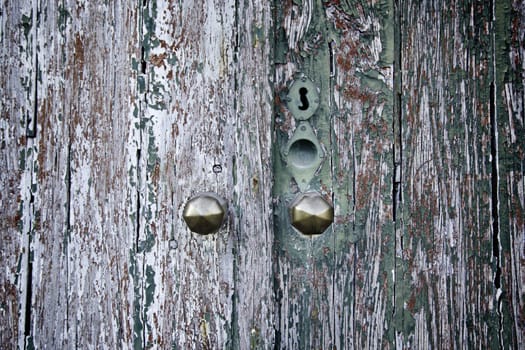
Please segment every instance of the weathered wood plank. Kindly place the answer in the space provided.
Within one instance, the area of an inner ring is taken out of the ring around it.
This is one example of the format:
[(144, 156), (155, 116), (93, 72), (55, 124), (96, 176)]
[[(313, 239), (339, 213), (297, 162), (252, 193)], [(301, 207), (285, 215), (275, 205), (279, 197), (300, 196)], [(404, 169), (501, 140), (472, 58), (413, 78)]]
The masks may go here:
[(33, 3), (37, 42), (37, 57), (36, 124), (33, 149), (35, 156), (33, 170), (35, 177), (30, 187), (35, 204), (24, 215), (32, 220), (31, 246), (32, 262), (28, 271), (31, 284), (31, 311), (26, 332), (29, 339), (26, 346), (61, 348), (78, 347), (89, 348), (129, 346), (131, 337), (131, 320), (126, 316), (131, 304), (132, 296), (128, 274), (129, 252), (133, 240), (134, 224), (131, 215), (134, 190), (128, 175), (134, 155), (128, 154), (132, 118), (131, 104), (134, 86), (131, 76), (131, 58), (136, 48), (136, 37), (132, 31), (135, 11), (128, 6), (115, 4), (81, 3), (75, 1), (70, 3)]
[[(143, 274), (142, 299), (143, 325), (142, 346), (172, 346), (176, 348), (223, 348), (231, 341), (232, 296), (234, 291), (233, 260), (233, 239), (226, 228), (211, 236), (202, 236), (190, 232), (181, 219), (183, 207), (189, 197), (199, 192), (213, 191), (229, 200), (226, 174), (231, 170), (231, 158), (223, 151), (227, 133), (226, 124), (234, 114), (234, 81), (229, 78), (233, 64), (235, 7), (233, 2), (198, 2), (144, 1), (142, 34), (144, 57), (143, 70), (144, 84), (140, 103), (141, 151), (139, 181), (141, 189), (141, 219), (137, 251), (138, 271)], [(216, 174), (213, 167), (219, 163), (222, 171)]]
[[(391, 185), (393, 164), (392, 155), (393, 47), (393, 4), (389, 1), (370, 3), (366, 1), (349, 4), (334, 2), (308, 1), (300, 5), (290, 2), (279, 2), (276, 26), (276, 100), (278, 116), (274, 157), (276, 211), (275, 215), (276, 255), (276, 287), (279, 347), (288, 348), (369, 348), (388, 346), (388, 319), (393, 306), (393, 238)], [(294, 132), (296, 124), (285, 103), (287, 88), (297, 72), (306, 74), (320, 89), (320, 108), (312, 118), (314, 129), (328, 156), (308, 189), (318, 191), (333, 203), (335, 208), (335, 223), (323, 235), (313, 238), (302, 236), (290, 227), (287, 210), (290, 202), (299, 191), (282, 158), (282, 149)]]
[(35, 66), (38, 76), (34, 101), (36, 105), (35, 118), (32, 128), (34, 139), (35, 164), (38, 169), (35, 173), (36, 177), (31, 188), (34, 199), (34, 208), (25, 212), (24, 217), (32, 218), (34, 228), (31, 233), (31, 246), (32, 262), (28, 271), (31, 288), (27, 290), (31, 295), (30, 311), (26, 333), (28, 347), (66, 347), (71, 346), (68, 330), (68, 262), (67, 257), (68, 213), (70, 201), (67, 178), (70, 173), (69, 158), (69, 120), (65, 102), (65, 92), (68, 87), (64, 77), (64, 69), (66, 53), (65, 10), (54, 3), (44, 7), (38, 1), (32, 1), (34, 7), (35, 35), (37, 41)]
[(490, 73), (491, 65), (490, 8), (473, 3), (424, 1), (418, 4), (407, 2), (402, 5), (401, 49), (403, 109), (403, 208), (402, 268), (398, 270), (397, 298), (399, 318), (405, 311), (410, 314), (397, 329), (399, 346), (421, 348), (427, 347), (436, 348), (490, 347), (497, 344), (498, 335), (494, 297), (492, 252), (491, 199)]
[[(140, 103), (142, 148), (140, 164), (141, 208), (142, 212), (137, 251), (137, 262), (142, 258), (143, 289), (142, 304), (144, 334), (142, 341), (144, 346), (159, 345), (180, 348), (243, 348), (272, 341), (272, 300), (270, 252), (272, 243), (270, 218), (271, 161), (270, 154), (271, 92), (269, 83), (270, 13), (269, 5), (257, 3), (254, 7), (234, 1), (198, 2), (146, 1), (144, 9), (143, 22), (144, 70), (144, 95)], [(226, 226), (216, 234), (202, 236), (190, 232), (181, 218), (185, 203), (192, 195), (212, 190), (226, 199), (230, 207)]]
[(347, 187), (346, 198), (338, 190), (333, 191), (341, 196), (338, 204), (350, 210), (341, 210), (340, 224), (346, 237), (338, 238), (347, 245), (340, 255), (336, 255), (334, 270), (334, 307), (344, 307), (343, 312), (338, 312), (334, 328), (341, 334), (334, 345), (338, 348), (389, 348), (393, 342), (389, 333), (393, 305), (394, 289), (393, 271), (394, 245), (392, 182), (394, 166), (392, 149), (393, 137), (392, 122), (393, 112), (394, 9), (392, 1), (379, 1), (327, 7), (332, 14), (331, 21), (340, 34), (334, 49), (335, 73), (334, 100), (338, 117), (333, 118), (334, 140), (334, 158), (338, 161), (333, 165), (334, 187)]
[[(334, 276), (333, 265), (335, 249), (333, 245), (335, 234), (331, 226), (324, 234), (314, 238), (302, 235), (293, 229), (289, 219), (288, 208), (294, 199), (301, 191), (284, 158), (283, 150), (298, 128), (297, 122), (286, 105), (288, 90), (294, 80), (299, 80), (303, 74), (314, 83), (319, 90), (319, 108), (309, 121), (322, 147), (330, 153), (331, 117), (330, 108), (332, 90), (329, 55), (330, 31), (327, 27), (326, 10), (320, 1), (299, 2), (276, 2), (275, 93), (276, 112), (274, 158), (274, 169), (275, 183), (273, 191), (276, 204), (274, 210), (274, 229), (275, 239), (274, 266), (276, 299), (276, 347), (290, 349), (309, 348), (324, 348), (334, 343), (334, 308), (331, 290)], [(317, 191), (332, 203), (332, 183), (330, 157), (325, 157), (320, 169), (307, 186), (307, 190)]]
[[(501, 52), (500, 43), (510, 36), (507, 32), (498, 38), (498, 26), (507, 27), (511, 23), (508, 16), (494, 15), (494, 8), (509, 6), (500, 2), (423, 1), (418, 3), (400, 1), (401, 27), (401, 128), (403, 205), (399, 241), (396, 292), (396, 339), (398, 347), (423, 348), (464, 348), (517, 347), (516, 332), (520, 332), (517, 319), (511, 327), (513, 316), (509, 308), (520, 300), (506, 293), (522, 291), (521, 281), (515, 280), (523, 268), (518, 262), (520, 254), (501, 244), (504, 237), (520, 238), (524, 227), (518, 229), (522, 205), (515, 203), (513, 220), (509, 220), (509, 211), (505, 211), (501, 198), (507, 198), (507, 203), (519, 199), (518, 190), (523, 177), (523, 156), (498, 145), (498, 128), (507, 130), (499, 111), (495, 115), (494, 100), (500, 107), (503, 89), (494, 60)], [(503, 169), (502, 159), (513, 158), (513, 167), (505, 168), (508, 175), (498, 181), (498, 168)], [(514, 271), (503, 270), (503, 261), (511, 262)], [(507, 311), (501, 304), (503, 295), (508, 295)], [(512, 183), (516, 191), (511, 195), (505, 185)], [(503, 222), (513, 227), (502, 227)], [(514, 132), (523, 133), (518, 127)]]
[(2, 265), (0, 272), (0, 343), (7, 348), (16, 348), (19, 343), (23, 345), (26, 328), (27, 277), (29, 238), (31, 223), (23, 214), (29, 207), (31, 199), (30, 187), (33, 162), (33, 141), (26, 138), (26, 116), (32, 117), (34, 113), (33, 99), (35, 84), (34, 64), (35, 54), (35, 40), (31, 1), (7, 1), (0, 6), (0, 150), (0, 258)]
[(68, 128), (70, 169), (69, 190), (70, 209), (68, 226), (69, 234), (67, 246), (68, 268), (68, 332), (77, 347), (93, 348), (106, 347), (131, 347), (133, 321), (129, 316), (132, 300), (132, 279), (129, 275), (130, 263), (130, 251), (134, 241), (136, 186), (129, 174), (135, 165), (137, 135), (133, 127), (134, 123), (132, 105), (136, 93), (132, 69), (132, 57), (137, 57), (139, 52), (137, 29), (138, 14), (135, 4), (123, 2), (84, 2), (73, 1), (63, 4), (72, 21), (66, 25), (66, 52), (73, 54), (66, 62), (65, 80), (73, 85), (66, 89), (65, 99), (73, 102), (66, 112), (70, 119)]
[(497, 182), (493, 190), (497, 191), (497, 216), (494, 253), (497, 258), (497, 269), (494, 283), (498, 289), (497, 294), (500, 337), (500, 344), (505, 348), (519, 347), (525, 343), (525, 202), (524, 198), (525, 174), (525, 112), (524, 108), (525, 60), (525, 6), (523, 1), (494, 1), (494, 65), (495, 69), (493, 99), (494, 107), (492, 125), (496, 140), (494, 140), (497, 165)]
[(232, 142), (225, 142), (225, 153), (232, 157), (232, 169), (226, 176), (231, 180), (228, 184), (233, 212), (233, 223), (230, 234), (234, 236), (234, 258), (235, 290), (233, 316), (234, 339), (233, 348), (244, 349), (264, 349), (273, 348), (275, 335), (272, 255), (274, 237), (272, 189), (273, 181), (272, 150), (273, 98), (273, 13), (270, 1), (243, 2), (237, 0), (236, 25), (236, 52), (234, 64), (234, 72), (236, 91), (235, 116), (226, 126)]

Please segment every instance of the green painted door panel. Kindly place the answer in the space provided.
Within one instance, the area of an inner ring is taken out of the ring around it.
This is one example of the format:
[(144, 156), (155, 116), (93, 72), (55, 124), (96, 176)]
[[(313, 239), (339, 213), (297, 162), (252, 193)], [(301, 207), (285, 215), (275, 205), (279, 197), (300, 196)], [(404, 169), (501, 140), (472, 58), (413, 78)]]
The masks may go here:
[[(393, 270), (394, 244), (392, 212), (392, 189), (393, 161), (392, 157), (394, 22), (394, 9), (391, 0), (370, 5), (365, 1), (348, 4), (318, 1), (300, 2), (276, 2), (275, 30), (276, 34), (275, 57), (274, 184), (274, 271), (276, 300), (277, 344), (282, 348), (380, 348), (388, 344), (388, 323), (393, 307)], [(303, 76), (308, 77), (320, 91), (319, 108), (309, 120), (324, 152), (324, 158), (313, 178), (307, 185), (301, 185), (300, 180), (283, 155), (283, 150), (302, 126), (294, 117), (294, 109), (290, 108), (289, 89)], [(335, 208), (334, 223), (321, 235), (307, 236), (292, 228), (289, 217), (289, 207), (297, 194), (316, 190)]]

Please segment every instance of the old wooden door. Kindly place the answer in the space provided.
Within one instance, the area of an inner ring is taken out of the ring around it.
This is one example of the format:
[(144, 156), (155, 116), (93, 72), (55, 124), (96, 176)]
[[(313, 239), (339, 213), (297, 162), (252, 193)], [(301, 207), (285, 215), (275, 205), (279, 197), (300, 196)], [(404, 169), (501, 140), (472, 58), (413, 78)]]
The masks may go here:
[[(0, 6), (1, 86), (0, 145), (0, 262), (0, 348), (98, 349), (102, 348), (245, 349), (385, 349), (520, 348), (525, 344), (525, 186), (524, 77), (525, 5), (519, 0), (488, 1), (432, 0), (261, 1), (213, 0), (74, 1), (6, 0)], [(209, 190), (225, 198), (229, 207), (225, 224), (219, 232), (204, 236), (190, 232), (180, 216), (190, 196)], [(321, 235), (304, 236), (291, 227), (288, 208), (296, 196), (313, 190), (334, 207), (334, 223)], [(308, 85), (310, 107), (316, 111), (303, 121), (294, 114), (290, 92), (297, 81)], [(303, 130), (307, 140), (290, 159), (291, 142)]]

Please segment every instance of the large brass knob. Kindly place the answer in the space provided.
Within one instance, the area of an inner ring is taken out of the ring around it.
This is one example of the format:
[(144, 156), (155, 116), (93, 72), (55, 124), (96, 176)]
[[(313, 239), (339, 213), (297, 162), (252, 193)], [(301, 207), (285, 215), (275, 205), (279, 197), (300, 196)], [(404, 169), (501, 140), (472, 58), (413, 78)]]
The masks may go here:
[(215, 193), (207, 192), (198, 194), (191, 198), (187, 203), (183, 211), (183, 218), (190, 230), (196, 233), (203, 234), (209, 234), (218, 231), (224, 220), (227, 209), (227, 205), (226, 201)]
[(334, 217), (334, 212), (333, 208), (321, 195), (316, 192), (310, 192), (308, 193), (300, 194), (292, 203), (289, 208), (291, 221), (292, 226), (305, 235), (313, 235), (322, 233), (332, 224)]

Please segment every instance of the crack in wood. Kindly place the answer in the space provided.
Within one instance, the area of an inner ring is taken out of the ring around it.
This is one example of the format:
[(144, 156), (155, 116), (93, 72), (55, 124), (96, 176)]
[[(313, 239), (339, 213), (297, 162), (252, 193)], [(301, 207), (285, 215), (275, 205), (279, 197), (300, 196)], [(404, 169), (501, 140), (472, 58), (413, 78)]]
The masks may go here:
[(34, 32), (33, 47), (33, 61), (34, 59), (33, 66), (34, 71), (33, 74), (33, 110), (31, 111), (31, 115), (27, 114), (26, 117), (26, 138), (35, 138), (37, 131), (37, 125), (38, 103), (38, 73), (39, 69), (38, 60), (38, 48), (37, 44), (38, 40), (38, 12), (36, 7), (34, 7), (31, 12), (31, 16), (36, 19), (34, 19), (33, 28)]
[[(70, 124), (68, 124), (68, 136), (69, 138), (67, 148), (66, 178), (65, 180), (66, 184), (66, 202), (65, 235), (63, 240), (64, 248), (64, 253), (66, 257), (66, 262), (65, 266), (66, 272), (66, 279), (69, 283), (70, 278), (69, 263), (69, 250), (67, 249), (70, 238), (71, 230), (71, 193), (72, 181), (71, 158), (71, 148), (72, 144), (71, 131)], [(70, 307), (69, 302), (70, 302), (69, 298), (66, 298), (66, 317), (65, 315), (66, 324), (69, 324), (69, 313)], [(66, 295), (69, 295), (68, 286), (66, 282)], [(76, 342), (78, 344), (78, 336), (75, 336)]]
[(136, 152), (136, 166), (137, 172), (136, 177), (136, 216), (135, 221), (136, 225), (135, 238), (135, 251), (139, 253), (140, 226), (140, 215), (141, 211), (140, 190), (141, 186), (140, 185), (140, 170), (141, 154), (141, 150), (139, 147)]
[[(402, 315), (396, 315), (398, 299), (397, 293), (398, 273), (398, 251), (402, 251), (403, 234), (401, 228), (403, 223), (398, 219), (399, 211), (402, 211), (402, 172), (403, 166), (402, 125), (403, 121), (402, 96), (402, 61), (403, 57), (402, 48), (402, 13), (400, 1), (394, 1), (394, 46), (393, 79), (394, 85), (393, 94), (394, 96), (392, 125), (393, 137), (392, 158), (393, 162), (392, 197), (393, 202), (392, 207), (392, 215), (394, 234), (394, 247), (393, 258), (394, 264), (392, 269), (393, 273), (392, 294), (392, 311), (391, 316), (393, 320)], [(394, 334), (397, 338), (397, 332), (402, 331), (394, 326)]]
[(490, 85), (490, 96), (491, 148), (491, 158), (492, 162), (491, 173), (491, 194), (492, 232), (492, 252), (495, 267), (493, 283), (496, 290), (495, 298), (496, 300), (496, 308), (499, 319), (498, 318), (500, 348), (503, 348), (503, 339), (502, 335), (503, 329), (502, 301), (501, 278), (502, 270), (501, 268), (502, 264), (500, 250), (501, 250), (500, 243), (499, 214), (499, 193), (498, 150), (498, 141), (496, 107), (496, 89), (494, 81)]
[(498, 73), (496, 47), (496, 2), (492, 0), (490, 6), (490, 19), (492, 31), (492, 51), (493, 77), (492, 81), (490, 82), (489, 101), (490, 131), (491, 173), (491, 203), (492, 225), (492, 253), (495, 267), (493, 284), (495, 288), (496, 311), (498, 316), (498, 334), (500, 349), (504, 349), (503, 342), (503, 324), (502, 301), (502, 290), (501, 286), (502, 262), (500, 238), (499, 201), (499, 169), (498, 164), (499, 160), (498, 147), (498, 131), (497, 108), (496, 104), (498, 103), (496, 82), (498, 78)]
[(143, 45), (141, 47), (141, 73), (146, 75), (147, 63), (145, 59), (145, 49)]
[(330, 76), (331, 78), (335, 77), (335, 57), (333, 48), (334, 42), (334, 40), (332, 40), (328, 42), (329, 50), (329, 56), (330, 72)]
[(25, 320), (24, 325), (24, 335), (26, 339), (30, 337), (31, 333), (32, 301), (32, 270), (33, 266), (31, 250), (31, 243), (32, 239), (31, 236), (32, 225), (30, 224), (29, 230), (28, 234), (30, 238), (28, 238), (28, 248), (27, 255), (28, 255), (26, 283), (26, 301), (24, 313)]
[[(26, 138), (36, 138), (37, 130), (37, 125), (38, 103), (38, 76), (37, 78), (38, 70), (38, 57), (35, 57), (35, 65), (34, 82), (33, 86), (34, 86), (33, 96), (34, 102), (32, 116), (27, 115), (26, 128)], [(36, 52), (34, 56), (37, 56)]]
[[(240, 236), (238, 227), (235, 223), (232, 227), (233, 242), (232, 251), (232, 275), (233, 291), (231, 297), (231, 329), (231, 334), (230, 345), (234, 348), (238, 348), (240, 343), (240, 329), (238, 320), (239, 296), (237, 292), (239, 285), (239, 269), (237, 257), (238, 254), (241, 250)], [(239, 20), (240, 4), (239, 0), (235, 0), (234, 7), (234, 16), (233, 29), (235, 29), (233, 47), (233, 60), (235, 67), (233, 70), (233, 88), (236, 93), (234, 94), (232, 104), (233, 111), (238, 112), (239, 104), (238, 98), (239, 78), (238, 60), (240, 47), (239, 34), (241, 29)], [(223, 170), (220, 164), (216, 164), (214, 167), (214, 173), (217, 174)], [(237, 167), (235, 154), (232, 158), (232, 169), (234, 172)]]

